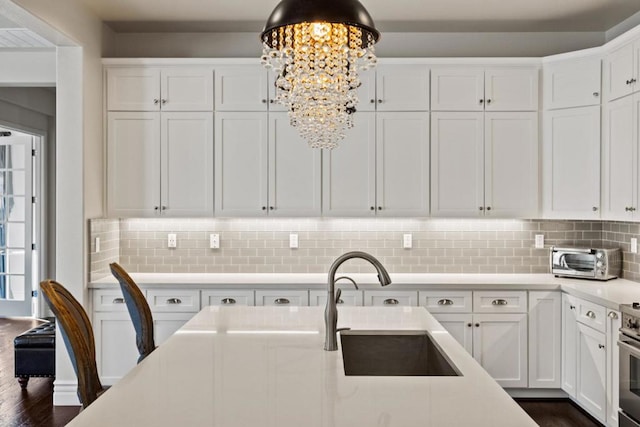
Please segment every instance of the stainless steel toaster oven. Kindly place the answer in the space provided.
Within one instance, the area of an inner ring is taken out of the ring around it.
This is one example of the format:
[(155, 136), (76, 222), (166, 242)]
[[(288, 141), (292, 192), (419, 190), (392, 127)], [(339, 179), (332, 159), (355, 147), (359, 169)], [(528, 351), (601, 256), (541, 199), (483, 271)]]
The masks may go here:
[(622, 268), (622, 257), (620, 248), (605, 249), (591, 248), (552, 247), (550, 254), (550, 266), (552, 274), (559, 276), (600, 280), (609, 280), (620, 276)]

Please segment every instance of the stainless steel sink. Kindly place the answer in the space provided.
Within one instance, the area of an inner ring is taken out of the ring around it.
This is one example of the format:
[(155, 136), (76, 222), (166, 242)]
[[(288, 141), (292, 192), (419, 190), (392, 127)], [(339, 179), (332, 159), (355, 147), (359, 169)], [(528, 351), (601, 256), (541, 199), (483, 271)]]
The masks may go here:
[(461, 376), (459, 371), (437, 345), (427, 331), (417, 330), (343, 330), (340, 334), (345, 373), (347, 375), (374, 376)]

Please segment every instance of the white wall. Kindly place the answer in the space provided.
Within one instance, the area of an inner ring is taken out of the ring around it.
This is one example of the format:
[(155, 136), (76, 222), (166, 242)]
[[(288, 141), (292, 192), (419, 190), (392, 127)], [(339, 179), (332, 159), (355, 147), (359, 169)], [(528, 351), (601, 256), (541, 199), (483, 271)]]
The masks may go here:
[(631, 29), (639, 25), (640, 25), (640, 12), (638, 12), (607, 31), (606, 32), (606, 41), (610, 41), (626, 32)]
[(41, 51), (37, 50), (28, 51), (10, 50), (0, 51), (0, 81), (3, 86), (55, 86), (56, 76), (56, 53), (54, 49)]
[[(38, 112), (47, 116), (55, 117), (55, 90), (51, 89), (35, 87), (4, 87), (1, 79), (0, 82), (0, 100), (22, 107), (29, 110)], [(54, 71), (55, 74), (55, 66)]]

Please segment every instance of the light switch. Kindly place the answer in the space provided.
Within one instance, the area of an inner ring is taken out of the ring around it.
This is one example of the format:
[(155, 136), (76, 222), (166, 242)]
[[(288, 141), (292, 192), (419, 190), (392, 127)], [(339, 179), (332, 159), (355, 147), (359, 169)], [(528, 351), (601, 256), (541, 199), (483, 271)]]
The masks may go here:
[(177, 246), (177, 238), (176, 234), (172, 233), (170, 233), (169, 235), (168, 233), (167, 245), (168, 243), (168, 248), (176, 248)]
[(630, 241), (630, 249), (631, 253), (638, 253), (638, 243), (637, 238), (631, 238)]
[(291, 233), (289, 236), (289, 247), (293, 249), (297, 249), (298, 247), (298, 234), (294, 233)]
[(213, 249), (217, 249), (220, 247), (220, 243), (219, 234), (215, 233), (211, 233), (213, 234), (210, 234), (210, 248)]
[(408, 249), (412, 248), (412, 234), (403, 234), (403, 248)]
[(536, 235), (535, 236), (535, 248), (541, 249), (544, 248), (544, 235), (540, 234)]

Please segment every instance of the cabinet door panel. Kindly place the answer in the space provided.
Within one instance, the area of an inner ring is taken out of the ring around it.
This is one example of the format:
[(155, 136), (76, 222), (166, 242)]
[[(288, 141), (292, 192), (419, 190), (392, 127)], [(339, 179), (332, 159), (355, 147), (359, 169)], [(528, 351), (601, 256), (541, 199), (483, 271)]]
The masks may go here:
[(431, 111), (484, 111), (484, 69), (480, 67), (438, 67), (432, 69), (431, 76), (431, 85), (432, 89), (431, 102)]
[(302, 140), (298, 133), (298, 130), (290, 125), (289, 118), (286, 113), (269, 113), (269, 216), (319, 216), (321, 212), (321, 150), (310, 148), (306, 141)]
[(160, 70), (146, 67), (129, 67), (127, 68), (113, 68), (107, 69), (107, 109), (110, 111), (156, 111), (160, 110)]
[(473, 351), (473, 343), (472, 339), (473, 335), (473, 314), (434, 314), (434, 316), (443, 327), (465, 348), (470, 355)]
[(545, 110), (596, 105), (600, 106), (601, 92), (601, 58), (598, 56), (585, 58), (566, 60), (556, 63), (545, 65), (544, 70), (544, 106)]
[(192, 313), (157, 313), (153, 312), (154, 335), (154, 339), (156, 346), (159, 346), (172, 336), (172, 335), (186, 323), (196, 314)]
[(561, 388), (571, 397), (576, 398), (577, 380), (577, 364), (578, 360), (577, 351), (578, 334), (577, 309), (578, 304), (575, 298), (563, 293), (562, 298), (562, 370)]
[(266, 111), (268, 106), (267, 99), (267, 72), (261, 64), (251, 65), (221, 66), (215, 68), (215, 105), (216, 111)]
[(377, 214), (381, 216), (429, 216), (429, 118), (428, 113), (377, 113), (376, 151), (377, 161), (377, 181), (376, 186)]
[(577, 388), (576, 398), (580, 405), (599, 420), (604, 422), (606, 409), (606, 385), (605, 381), (606, 371), (606, 362), (605, 335), (590, 328), (582, 324), (578, 324), (578, 365)]
[(544, 217), (570, 219), (599, 219), (600, 212), (600, 106), (576, 108), (546, 112), (544, 120), (543, 171)]
[(112, 112), (108, 114), (107, 161), (108, 214), (112, 217), (146, 217), (153, 216), (159, 213), (160, 201), (160, 113), (130, 112)]
[(559, 388), (561, 384), (561, 319), (562, 303), (561, 292), (529, 292), (529, 388)]
[(627, 44), (615, 50), (607, 55), (604, 62), (604, 89), (607, 100), (613, 100), (632, 93), (632, 86), (626, 82), (634, 78), (634, 52), (632, 44)]
[(339, 147), (333, 150), (323, 150), (323, 185), (322, 189), (323, 199), (323, 204), (322, 208), (324, 216), (370, 216), (375, 215), (375, 183), (376, 166), (375, 147), (375, 113), (355, 113), (354, 118), (354, 128), (347, 131), (346, 138), (340, 143)]
[(376, 111), (376, 73), (375, 68), (364, 71), (360, 71), (359, 76), (361, 83), (357, 90), (358, 104), (356, 108), (357, 112)]
[(213, 68), (209, 67), (176, 67), (163, 69), (161, 75), (161, 109), (164, 111), (213, 111)]
[(98, 312), (93, 315), (92, 323), (96, 348), (96, 363), (101, 382), (106, 385), (112, 385), (125, 375), (136, 365), (139, 355), (136, 343), (136, 336), (129, 312)]
[(378, 102), (377, 107), (378, 111), (429, 111), (429, 69), (426, 65), (397, 64), (392, 65), (378, 65), (376, 71), (376, 83), (377, 87), (376, 92)]
[(431, 142), (431, 167), (432, 171), (431, 186), (431, 216), (460, 217), (469, 217), (483, 216), (484, 210), (484, 156), (483, 152), (484, 126), (483, 113), (441, 112), (443, 113), (432, 113)]
[(538, 91), (539, 71), (537, 68), (499, 67), (494, 68), (487, 68), (485, 71), (485, 111), (537, 111), (538, 107)]
[(536, 217), (538, 213), (538, 126), (537, 113), (503, 112), (505, 113), (485, 113), (485, 188), (484, 192), (485, 206), (485, 215), (497, 217)]
[(161, 152), (162, 156), (161, 183), (162, 214), (169, 216), (213, 216), (213, 113), (191, 112), (189, 113), (162, 113)]
[(215, 114), (215, 208), (216, 216), (267, 216), (267, 119), (264, 113), (238, 113), (223, 112)]
[(619, 330), (622, 326), (622, 319), (620, 311), (607, 310), (606, 348), (607, 370), (606, 374), (607, 382), (607, 389), (606, 393), (607, 399), (607, 406), (606, 410), (607, 416), (607, 422), (609, 426), (618, 426), (619, 394), (619, 365), (620, 365), (618, 341)]

